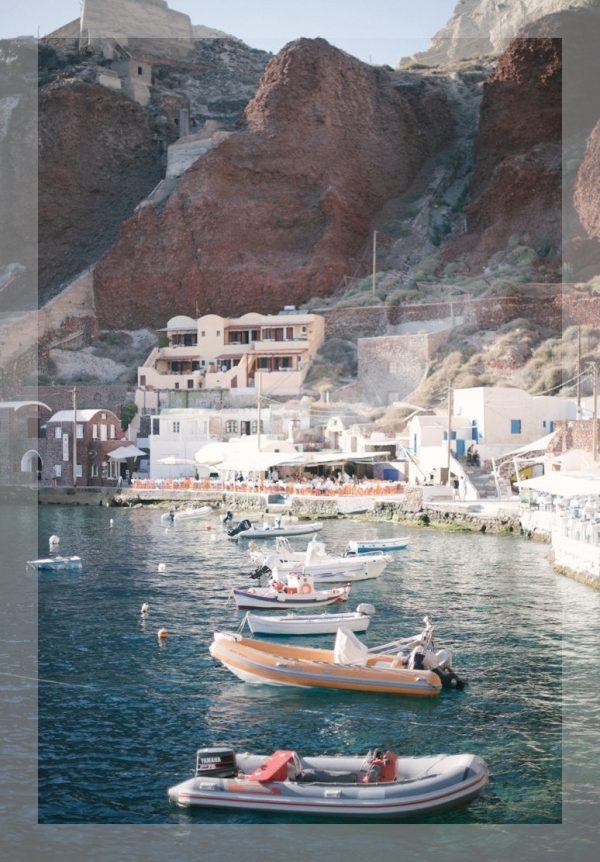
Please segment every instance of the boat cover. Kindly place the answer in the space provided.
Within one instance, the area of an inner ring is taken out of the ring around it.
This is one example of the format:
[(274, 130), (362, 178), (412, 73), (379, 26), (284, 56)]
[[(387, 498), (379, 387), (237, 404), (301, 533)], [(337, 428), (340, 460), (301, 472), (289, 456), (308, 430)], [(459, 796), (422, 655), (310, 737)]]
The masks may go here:
[(349, 628), (340, 627), (337, 631), (334, 647), (334, 663), (366, 666), (369, 654), (368, 649), (356, 636)]

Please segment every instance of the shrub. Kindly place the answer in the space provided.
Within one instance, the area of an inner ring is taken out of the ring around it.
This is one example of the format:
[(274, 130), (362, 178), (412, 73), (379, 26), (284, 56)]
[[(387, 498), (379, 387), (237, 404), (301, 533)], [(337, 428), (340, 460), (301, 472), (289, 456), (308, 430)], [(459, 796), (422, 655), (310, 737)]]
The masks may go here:
[(120, 415), (121, 427), (123, 431), (126, 431), (135, 415), (137, 414), (138, 410), (137, 405), (133, 402), (125, 402), (121, 408)]

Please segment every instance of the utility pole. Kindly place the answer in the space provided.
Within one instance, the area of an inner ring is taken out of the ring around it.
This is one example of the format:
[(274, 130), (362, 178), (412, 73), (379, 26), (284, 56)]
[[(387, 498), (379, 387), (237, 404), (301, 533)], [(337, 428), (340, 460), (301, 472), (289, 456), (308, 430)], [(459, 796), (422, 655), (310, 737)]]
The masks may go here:
[(598, 369), (596, 363), (591, 364), (592, 376), (593, 413), (592, 442), (592, 453), (594, 462), (598, 461)]
[(258, 370), (256, 374), (257, 382), (257, 447), (259, 452), (261, 448), (261, 424), (262, 390), (262, 372)]
[(453, 404), (453, 393), (452, 386), (449, 382), (448, 393), (448, 406), (447, 429), (447, 459), (447, 484), (450, 485), (450, 473), (451, 451), (452, 418)]
[(377, 231), (373, 231), (373, 254), (372, 277), (372, 295), (375, 296), (376, 290), (376, 278), (377, 256)]
[(77, 471), (77, 402), (76, 398), (77, 394), (77, 388), (73, 386), (72, 393), (73, 421), (72, 471), (73, 473), (73, 486), (76, 487), (77, 481), (76, 473)]
[(577, 400), (576, 413), (576, 418), (581, 420), (581, 325), (578, 328), (578, 339), (577, 362), (576, 396)]

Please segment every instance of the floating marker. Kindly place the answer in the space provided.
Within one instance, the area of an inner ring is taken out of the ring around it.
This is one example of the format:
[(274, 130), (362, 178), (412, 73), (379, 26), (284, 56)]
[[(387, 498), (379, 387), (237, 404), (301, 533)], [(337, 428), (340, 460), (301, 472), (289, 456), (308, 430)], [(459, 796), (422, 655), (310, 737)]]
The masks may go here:
[(168, 632), (166, 628), (163, 628), (159, 629), (157, 634), (159, 639), (166, 639), (168, 636)]
[(161, 572), (165, 572), (166, 570), (166, 565), (163, 563), (159, 563), (158, 566), (158, 571)]
[(109, 525), (112, 527), (114, 524), (114, 520), (112, 517), (109, 522)]
[(49, 539), (49, 544), (50, 548), (56, 547), (56, 546), (60, 544), (60, 537), (57, 535), (51, 535)]
[(148, 603), (144, 602), (141, 607), (141, 614), (143, 615), (147, 615), (149, 611), (149, 607)]

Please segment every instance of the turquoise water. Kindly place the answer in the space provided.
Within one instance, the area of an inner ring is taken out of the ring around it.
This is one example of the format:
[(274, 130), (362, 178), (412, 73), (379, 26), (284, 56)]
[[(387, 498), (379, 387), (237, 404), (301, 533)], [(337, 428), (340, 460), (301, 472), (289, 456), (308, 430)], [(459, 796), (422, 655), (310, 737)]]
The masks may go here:
[[(400, 754), (473, 751), (488, 760), (492, 777), (488, 789), (467, 810), (430, 817), (427, 822), (525, 824), (560, 823), (563, 798), (562, 708), (564, 679), (561, 671), (566, 612), (570, 629), (599, 605), (597, 593), (552, 573), (547, 547), (516, 538), (411, 530), (408, 550), (396, 554), (381, 579), (353, 585), (348, 610), (366, 600), (378, 609), (364, 640), (370, 645), (417, 632), (424, 614), (431, 614), (440, 635), (455, 648), (455, 670), (469, 680), (464, 691), (444, 691), (437, 700), (425, 700), (343, 692), (312, 691), (245, 685), (210, 657), (207, 649), (215, 629), (235, 629), (242, 617), (228, 597), (231, 586), (246, 582), (250, 568), (243, 547), (221, 536), (218, 519), (165, 531), (158, 510), (40, 507), (40, 552), (45, 553), (49, 534), (59, 534), (63, 553), (78, 553), (84, 562), (82, 573), (27, 574), (38, 581), (39, 659), (39, 685), (39, 821), (45, 823), (277, 823), (277, 816), (171, 808), (167, 800), (166, 788), (192, 775), (196, 748), (224, 744), (239, 749), (266, 753), (287, 746), (306, 754), (358, 754), (376, 745), (392, 747)], [(350, 538), (396, 535), (399, 527), (385, 523), (327, 522), (322, 534), (329, 550), (342, 549)], [(584, 752), (573, 752), (573, 761), (586, 770)], [(171, 635), (161, 644), (156, 633), (164, 625)], [(331, 635), (305, 641), (330, 645)], [(146, 620), (139, 615), (143, 601), (151, 607)], [(286, 818), (286, 822), (309, 822), (309, 818)], [(583, 627), (576, 644), (586, 643)]]

